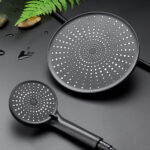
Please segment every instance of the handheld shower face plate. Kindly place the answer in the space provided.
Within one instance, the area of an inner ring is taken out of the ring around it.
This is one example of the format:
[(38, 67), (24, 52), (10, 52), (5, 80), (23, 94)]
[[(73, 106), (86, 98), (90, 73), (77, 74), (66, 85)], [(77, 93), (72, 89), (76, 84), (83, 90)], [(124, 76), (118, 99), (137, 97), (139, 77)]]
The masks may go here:
[(49, 51), (48, 61), (50, 70), (55, 79), (61, 84), (67, 88), (74, 91), (86, 93), (90, 93), (103, 91), (115, 86), (125, 79), (131, 72), (135, 66), (138, 58), (139, 52), (139, 45), (137, 37), (134, 31), (130, 25), (124, 20), (117, 16), (107, 13), (88, 13), (77, 17), (71, 20), (58, 30), (54, 36), (50, 44)]
[(11, 112), (16, 119), (24, 123), (36, 125), (37, 124), (41, 124), (51, 119), (50, 115), (54, 114), (56, 112), (57, 108), (57, 99), (55, 93), (46, 85), (40, 82), (36, 81), (27, 81), (21, 83), (14, 88), (10, 96), (9, 101), (9, 105)]

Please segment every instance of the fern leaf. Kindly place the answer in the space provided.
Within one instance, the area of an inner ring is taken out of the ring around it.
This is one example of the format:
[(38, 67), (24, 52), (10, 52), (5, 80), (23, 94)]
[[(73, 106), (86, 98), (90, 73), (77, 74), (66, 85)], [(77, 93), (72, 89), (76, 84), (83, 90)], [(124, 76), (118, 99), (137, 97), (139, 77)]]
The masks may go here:
[(74, 6), (74, 0), (68, 0), (71, 6), (72, 9)]
[(30, 1), (26, 2), (26, 3), (25, 7), (27, 4), (37, 4), (41, 5), (43, 2), (44, 1), (32, 0), (34, 1)]
[(59, 0), (65, 11), (67, 10), (67, 1), (65, 0)]
[(52, 1), (57, 8), (58, 8), (61, 13), (62, 10), (62, 6), (58, 0), (52, 0)]
[(57, 7), (60, 12), (61, 12), (63, 8), (66, 12), (67, 8), (67, 3), (68, 1), (73, 9), (74, 6), (76, 2), (79, 5), (80, 0), (31, 0), (27, 2), (26, 3), (22, 13), (20, 17), (17, 21), (15, 25), (15, 26), (24, 21), (27, 19), (28, 19), (35, 16), (45, 15), (52, 14), (52, 12), (56, 13), (57, 9)]
[(34, 1), (27, 2), (24, 9), (22, 14), (20, 18), (16, 23), (15, 25), (17, 25), (23, 21), (31, 17), (42, 15), (51, 14), (53, 10), (55, 12), (56, 12), (56, 8), (54, 4), (51, 2), (50, 4), (50, 0), (32, 0)]
[(80, 1), (81, 0), (76, 0), (76, 2), (79, 6)]
[[(44, 6), (50, 6), (54, 13), (55, 11), (56, 13), (56, 7), (53, 2), (52, 2), (49, 0), (44, 1), (46, 2), (46, 5)], [(48, 4), (50, 5), (47, 5)]]
[(47, 15), (52, 13), (52, 7), (49, 5), (45, 5), (45, 9), (47, 10), (46, 14), (47, 12)]

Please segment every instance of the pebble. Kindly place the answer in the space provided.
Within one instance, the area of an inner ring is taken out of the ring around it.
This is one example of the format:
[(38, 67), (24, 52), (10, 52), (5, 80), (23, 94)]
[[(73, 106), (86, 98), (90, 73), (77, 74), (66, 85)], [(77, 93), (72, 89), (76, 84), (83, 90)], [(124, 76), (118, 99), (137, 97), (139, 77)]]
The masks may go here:
[(0, 28), (1, 28), (7, 23), (8, 19), (7, 15), (5, 14), (0, 14)]
[(27, 28), (31, 27), (35, 25), (41, 21), (41, 17), (37, 17), (39, 16), (35, 17), (32, 17), (18, 24), (18, 27), (21, 28)]

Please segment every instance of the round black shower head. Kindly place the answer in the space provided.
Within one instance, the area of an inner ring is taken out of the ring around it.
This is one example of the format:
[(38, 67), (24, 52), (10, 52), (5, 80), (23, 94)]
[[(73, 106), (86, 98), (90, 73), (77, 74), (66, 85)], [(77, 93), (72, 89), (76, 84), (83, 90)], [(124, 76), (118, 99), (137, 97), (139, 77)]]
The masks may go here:
[(131, 26), (123, 19), (115, 15), (109, 13), (99, 12), (101, 13), (94, 12), (90, 13), (83, 14), (69, 21), (62, 26), (56, 33), (52, 39), (50, 44), (48, 58), (48, 62), (50, 70), (54, 78), (62, 85), (71, 90), (84, 93), (89, 93), (100, 92), (106, 90), (115, 86), (124, 80), (132, 71), (135, 66), (138, 59), (139, 51), (139, 45), (138, 40), (136, 34)]
[(27, 81), (21, 83), (14, 88), (10, 96), (9, 101), (9, 105), (11, 112), (17, 120), (18, 120), (24, 123), (36, 125), (34, 124), (41, 124), (47, 121), (52, 117), (49, 116), (53, 114), (56, 112), (57, 108), (57, 99), (55, 93), (46, 85), (38, 81)]

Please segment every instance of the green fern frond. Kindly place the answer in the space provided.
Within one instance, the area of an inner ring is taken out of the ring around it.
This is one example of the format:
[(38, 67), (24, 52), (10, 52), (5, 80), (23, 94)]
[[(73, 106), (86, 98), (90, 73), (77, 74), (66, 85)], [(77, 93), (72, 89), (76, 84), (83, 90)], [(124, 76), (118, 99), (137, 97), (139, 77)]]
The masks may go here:
[(79, 6), (80, 1), (81, 0), (76, 0), (76, 2)]
[(66, 12), (67, 9), (67, 1), (65, 0), (59, 0), (59, 1), (63, 7)]
[(64, 10), (65, 12), (67, 9), (67, 3), (68, 1), (71, 6), (71, 8), (73, 8), (75, 4), (75, 3), (79, 5), (80, 1), (81, 0), (33, 0), (26, 2), (26, 3), (22, 13), (20, 17), (16, 23), (15, 26), (24, 21), (32, 17), (36, 16), (52, 14), (54, 12), (55, 14), (57, 10), (57, 8), (60, 12)]
[(62, 7), (61, 3), (57, 0), (52, 0), (52, 1), (57, 8), (58, 8), (60, 12), (62, 11)]
[(68, 0), (71, 6), (72, 9), (74, 6), (74, 0)]

